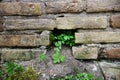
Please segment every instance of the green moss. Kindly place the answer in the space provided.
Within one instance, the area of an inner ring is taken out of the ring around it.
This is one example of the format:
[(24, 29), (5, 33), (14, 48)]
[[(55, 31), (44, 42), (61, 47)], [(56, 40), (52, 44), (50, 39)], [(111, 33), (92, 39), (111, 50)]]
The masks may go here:
[(89, 44), (93, 43), (92, 42), (92, 40), (90, 38), (86, 37), (85, 38), (83, 42), (82, 42), (84, 45)]
[(34, 10), (33, 8), (33, 13), (36, 14), (40, 14), (41, 13), (40, 9), (41, 9), (39, 6), (35, 6)]

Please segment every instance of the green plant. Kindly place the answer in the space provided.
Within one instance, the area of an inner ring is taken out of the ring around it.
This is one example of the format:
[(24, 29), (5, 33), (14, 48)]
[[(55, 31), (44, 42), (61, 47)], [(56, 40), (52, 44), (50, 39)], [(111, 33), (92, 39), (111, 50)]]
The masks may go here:
[(59, 54), (59, 48), (54, 48), (55, 52), (52, 57), (53, 57), (54, 62), (53, 60), (54, 63), (59, 63), (64, 61), (65, 57), (64, 56)]
[(74, 34), (73, 36), (72, 32), (68, 31), (64, 31), (63, 32), (59, 32), (56, 34), (57, 33), (53, 34), (52, 35), (51, 33), (50, 38), (55, 46), (54, 50), (55, 52), (52, 57), (53, 59), (54, 64), (55, 63), (59, 63), (64, 61), (65, 60), (65, 56), (64, 55), (60, 55), (60, 50), (62, 46), (63, 45), (67, 45), (71, 47), (74, 45)]
[(19, 72), (23, 71), (23, 67), (16, 64), (12, 61), (8, 62), (7, 62), (3, 65), (5, 66), (1, 68), (3, 69), (0, 70), (1, 71), (0, 76), (4, 76), (4, 80), (13, 80), (9, 78), (11, 78), (11, 76), (12, 76)]
[(2, 74), (1, 72), (1, 77), (3, 74), (3, 77), (4, 75), (3, 80), (37, 80), (37, 76), (38, 76), (35, 72), (34, 68), (30, 67), (27, 67), (24, 71), (23, 67), (16, 64), (12, 61), (8, 62), (6, 62), (4, 66), (1, 70)]
[(39, 60), (42, 61), (44, 61), (46, 58), (45, 54), (40, 54), (39, 56)]
[(37, 80), (37, 74), (36, 74), (34, 69), (32, 67), (28, 67), (24, 70), (26, 71), (17, 72), (13, 75), (9, 76), (6, 80)]
[(64, 45), (62, 44), (67, 45), (71, 47), (75, 44), (74, 41), (74, 34), (70, 31), (61, 31), (59, 32), (60, 31), (56, 32), (50, 35), (50, 39), (52, 40), (54, 45), (59, 46)]
[(61, 78), (50, 78), (50, 80), (93, 80), (94, 78), (94, 76), (90, 73), (78, 73), (74, 75), (68, 75)]
[(16, 64), (12, 61), (10, 62), (5, 63), (5, 72), (7, 77), (10, 76), (14, 75), (16, 72), (23, 71), (23, 67), (20, 66)]

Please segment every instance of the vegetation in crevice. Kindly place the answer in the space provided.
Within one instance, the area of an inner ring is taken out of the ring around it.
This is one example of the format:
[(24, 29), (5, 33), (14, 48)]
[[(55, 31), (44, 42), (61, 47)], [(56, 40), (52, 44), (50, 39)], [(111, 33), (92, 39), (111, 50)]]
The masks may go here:
[(50, 80), (102, 80), (100, 77), (98, 77), (95, 79), (95, 76), (92, 74), (88, 72), (86, 72), (80, 73), (78, 69), (79, 68), (74, 68), (73, 71), (74, 69), (74, 74), (68, 75), (61, 77), (51, 78), (50, 76)]
[(46, 59), (46, 55), (44, 54), (40, 54), (39, 57), (39, 61), (44, 61)]
[(60, 55), (60, 50), (62, 49), (62, 45), (66, 45), (71, 47), (75, 44), (74, 41), (74, 32), (70, 31), (63, 31), (65, 30), (61, 31), (55, 30), (57, 31), (55, 31), (50, 35), (50, 39), (51, 41), (54, 45), (55, 46), (54, 49), (55, 52), (52, 57), (53, 59), (53, 63), (59, 63), (64, 61), (65, 60), (65, 56), (64, 55)]

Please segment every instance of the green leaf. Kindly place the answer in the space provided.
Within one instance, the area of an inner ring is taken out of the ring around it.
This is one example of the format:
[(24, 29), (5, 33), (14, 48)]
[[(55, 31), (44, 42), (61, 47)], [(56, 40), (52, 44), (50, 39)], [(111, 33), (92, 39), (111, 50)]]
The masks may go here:
[(42, 61), (44, 61), (46, 58), (45, 54), (40, 54), (39, 56), (39, 60)]
[(63, 55), (60, 56), (60, 60), (62, 63), (65, 59), (65, 56)]
[(59, 52), (59, 48), (58, 49), (57, 47), (53, 49), (57, 52)]

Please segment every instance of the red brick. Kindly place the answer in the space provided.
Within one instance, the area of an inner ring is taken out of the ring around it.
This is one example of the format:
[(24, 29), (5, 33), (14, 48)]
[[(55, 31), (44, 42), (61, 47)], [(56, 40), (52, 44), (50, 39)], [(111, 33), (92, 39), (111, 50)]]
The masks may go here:
[(112, 15), (110, 19), (111, 21), (111, 26), (114, 28), (120, 28), (120, 15)]
[(104, 58), (111, 58), (116, 59), (120, 59), (120, 48), (113, 48), (109, 49), (103, 49), (101, 53)]

